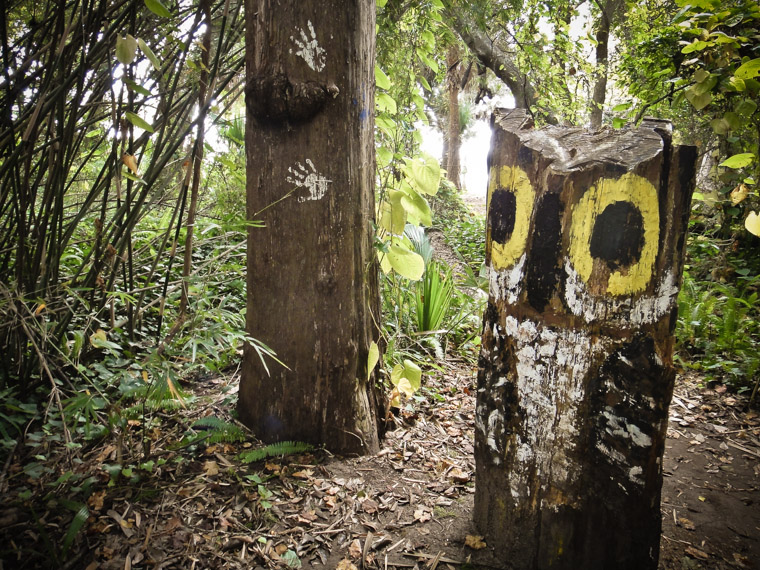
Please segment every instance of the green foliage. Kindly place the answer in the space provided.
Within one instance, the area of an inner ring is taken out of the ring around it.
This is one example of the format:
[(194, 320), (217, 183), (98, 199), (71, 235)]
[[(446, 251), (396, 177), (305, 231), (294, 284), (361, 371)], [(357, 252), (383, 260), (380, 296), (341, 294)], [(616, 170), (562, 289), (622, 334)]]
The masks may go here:
[(265, 447), (244, 452), (240, 454), (240, 460), (245, 463), (253, 463), (271, 457), (283, 456), (308, 452), (314, 450), (313, 446), (307, 443), (295, 441), (282, 441), (265, 446)]
[(195, 432), (187, 440), (187, 444), (195, 444), (202, 441), (209, 445), (220, 443), (234, 443), (243, 442), (246, 438), (246, 433), (236, 424), (225, 421), (215, 416), (207, 416), (194, 422), (190, 428)]
[(677, 352), (684, 365), (704, 372), (708, 378), (726, 382), (739, 392), (751, 390), (760, 370), (760, 305), (758, 301), (760, 286), (756, 256), (746, 256), (741, 250), (724, 255), (714, 239), (699, 235), (690, 237), (688, 249), (688, 264), (679, 298), (679, 316), (676, 330)]
[(435, 261), (428, 263), (422, 279), (416, 283), (415, 292), (415, 300), (417, 327), (418, 332), (436, 331), (440, 328), (449, 309), (453, 294), (454, 285), (451, 270), (447, 265)]

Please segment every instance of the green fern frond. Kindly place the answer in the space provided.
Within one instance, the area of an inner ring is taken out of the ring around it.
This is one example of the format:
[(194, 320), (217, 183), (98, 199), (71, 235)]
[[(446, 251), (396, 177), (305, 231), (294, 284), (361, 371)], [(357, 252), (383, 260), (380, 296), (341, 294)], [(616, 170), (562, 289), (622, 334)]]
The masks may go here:
[(197, 430), (199, 429), (206, 430), (207, 434), (198, 434), (198, 436), (191, 439), (204, 439), (208, 444), (225, 443), (237, 443), (246, 440), (246, 433), (238, 425), (222, 420), (215, 416), (207, 416), (194, 422), (191, 427)]
[(265, 459), (269, 457), (280, 456), (307, 452), (313, 450), (313, 446), (305, 442), (291, 441), (283, 441), (268, 445), (262, 448), (244, 452), (240, 454), (240, 460), (245, 463), (251, 463)]

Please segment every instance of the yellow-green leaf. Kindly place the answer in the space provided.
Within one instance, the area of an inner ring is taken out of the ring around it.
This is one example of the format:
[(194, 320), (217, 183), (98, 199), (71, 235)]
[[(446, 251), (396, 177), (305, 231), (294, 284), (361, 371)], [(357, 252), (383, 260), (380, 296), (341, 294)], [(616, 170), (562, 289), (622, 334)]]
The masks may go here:
[(155, 54), (151, 49), (142, 39), (138, 38), (137, 42), (140, 48), (144, 55), (148, 58), (155, 70), (160, 71), (161, 67), (160, 62)]
[(367, 378), (369, 380), (373, 371), (379, 360), (379, 349), (377, 344), (373, 341), (370, 345), (368, 353)]
[(745, 220), (745, 228), (751, 233), (756, 236), (760, 237), (760, 216), (755, 211), (751, 211)]
[(118, 36), (116, 42), (116, 57), (119, 62), (125, 65), (129, 65), (134, 60), (137, 47), (137, 42), (133, 36), (127, 33), (126, 37)]
[(441, 175), (440, 165), (436, 159), (429, 154), (421, 153), (420, 158), (410, 159), (406, 159), (406, 170), (409, 175), (410, 182), (415, 189), (422, 194), (433, 195), (437, 193)]
[(736, 69), (735, 76), (741, 79), (750, 79), (760, 75), (760, 58), (756, 58), (743, 63), (740, 67)]
[(743, 168), (749, 165), (754, 161), (756, 157), (753, 153), (741, 153), (732, 156), (720, 163), (719, 166), (735, 169)]
[(171, 17), (171, 13), (161, 1), (162, 0), (144, 0), (146, 7), (155, 14), (161, 17), (167, 18)]
[(391, 81), (388, 77), (379, 66), (375, 65), (375, 79), (377, 87), (385, 90), (390, 89), (391, 85)]
[(425, 268), (423, 258), (403, 245), (392, 244), (389, 249), (386, 255), (388, 261), (393, 269), (402, 276), (413, 281), (417, 281), (422, 277)]
[(146, 121), (137, 115), (130, 112), (126, 112), (125, 115), (128, 121), (135, 126), (144, 130), (148, 132), (153, 133), (154, 131), (153, 127)]
[(406, 359), (404, 361), (404, 377), (408, 379), (411, 386), (415, 391), (420, 389), (421, 384), (421, 378), (422, 372), (420, 367), (415, 363), (410, 360)]

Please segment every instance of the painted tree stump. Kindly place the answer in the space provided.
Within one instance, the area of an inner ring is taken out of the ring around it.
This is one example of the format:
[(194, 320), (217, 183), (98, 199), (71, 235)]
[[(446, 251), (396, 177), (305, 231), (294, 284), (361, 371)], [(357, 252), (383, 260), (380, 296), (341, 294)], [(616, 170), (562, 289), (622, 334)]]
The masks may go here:
[(524, 110), (498, 111), (493, 115), (486, 247), (491, 285), (479, 365), (476, 423), (477, 478), (474, 519), (489, 544), (510, 569), (656, 569), (661, 528), (660, 499), (664, 443), (675, 375), (672, 354), (687, 221), (695, 173), (695, 148), (672, 146), (669, 122), (647, 120), (640, 128), (592, 133), (579, 129), (550, 127), (535, 131)]

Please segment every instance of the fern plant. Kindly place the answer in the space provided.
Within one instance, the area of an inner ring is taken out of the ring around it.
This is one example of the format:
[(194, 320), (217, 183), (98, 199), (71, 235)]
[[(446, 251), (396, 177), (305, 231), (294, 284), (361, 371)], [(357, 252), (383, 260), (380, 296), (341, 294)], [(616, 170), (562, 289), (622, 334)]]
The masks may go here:
[(268, 445), (262, 448), (247, 451), (240, 454), (239, 458), (244, 463), (253, 463), (271, 457), (281, 456), (308, 452), (314, 449), (312, 445), (304, 442), (292, 441), (283, 441)]
[(207, 416), (194, 422), (191, 427), (196, 433), (188, 439), (188, 443), (191, 444), (201, 441), (205, 441), (210, 445), (218, 443), (238, 443), (246, 440), (246, 434), (239, 426), (233, 423), (225, 421), (215, 416)]

